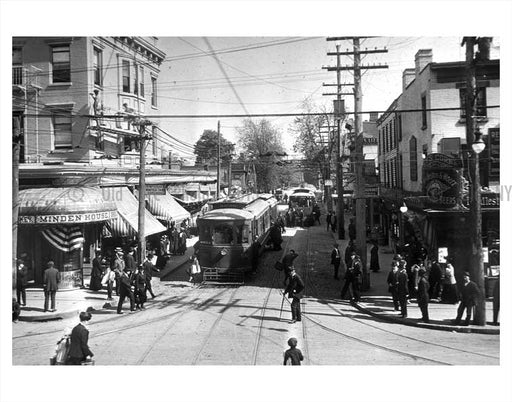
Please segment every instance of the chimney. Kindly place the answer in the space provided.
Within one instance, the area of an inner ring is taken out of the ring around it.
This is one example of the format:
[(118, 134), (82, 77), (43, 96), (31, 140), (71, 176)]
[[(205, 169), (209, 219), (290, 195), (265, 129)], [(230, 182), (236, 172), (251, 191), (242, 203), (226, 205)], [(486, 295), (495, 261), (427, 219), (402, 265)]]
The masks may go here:
[(369, 121), (372, 122), (376, 122), (378, 118), (378, 112), (370, 112), (369, 117)]
[(415, 56), (415, 70), (416, 76), (419, 76), (420, 72), (430, 63), (432, 62), (432, 49), (419, 49)]
[(403, 80), (402, 91), (406, 91), (405, 90), (410, 83), (415, 79), (416, 70), (411, 68), (410, 68), (403, 70)]

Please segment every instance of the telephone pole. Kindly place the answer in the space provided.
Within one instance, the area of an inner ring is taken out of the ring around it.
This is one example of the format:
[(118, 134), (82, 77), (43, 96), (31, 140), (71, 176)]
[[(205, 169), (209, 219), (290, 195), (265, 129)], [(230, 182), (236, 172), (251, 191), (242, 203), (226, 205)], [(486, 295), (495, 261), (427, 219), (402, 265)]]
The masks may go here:
[(370, 286), (370, 278), (367, 265), (366, 212), (365, 184), (364, 169), (364, 141), (361, 116), (362, 111), (361, 70), (388, 68), (388, 65), (361, 65), (361, 54), (387, 53), (387, 49), (370, 49), (360, 50), (360, 41), (364, 37), (332, 37), (326, 39), (329, 41), (348, 40), (352, 40), (353, 44), (353, 51), (330, 53), (327, 55), (338, 55), (353, 56), (353, 66), (327, 67), (328, 71), (348, 70), (353, 71), (354, 79), (354, 134), (355, 145), (354, 156), (351, 162), (355, 163), (356, 181), (355, 195), (356, 201), (356, 247), (361, 257), (363, 268), (362, 289), (367, 290)]
[[(472, 145), (473, 150), (469, 164), (469, 174), (471, 178), (470, 225), (471, 234), (470, 277), (478, 286), (482, 294), (482, 298), (476, 306), (474, 320), (475, 324), (484, 326), (486, 322), (485, 295), (485, 278), (482, 247), (482, 227), (481, 204), (480, 181), (479, 154)], [(477, 61), (475, 60), (474, 49), (479, 40), (475, 37), (464, 37), (462, 44), (466, 46), (466, 91), (465, 95), (466, 99), (465, 109), (466, 131), (466, 139), (468, 146), (474, 144), (478, 133), (476, 122), (478, 112), (476, 103), (477, 96), (476, 73)], [(487, 58), (480, 53), (479, 57)]]
[(13, 139), (12, 148), (13, 146), (12, 163), (13, 168), (12, 171), (12, 245), (12, 290), (15, 291), (16, 287), (17, 265), (17, 245), (18, 225), (19, 203), (19, 170), (20, 148), (20, 141), (23, 134), (21, 131), (21, 115), (12, 116), (13, 131), (12, 135)]
[(217, 199), (220, 199), (220, 168), (221, 158), (220, 133), (220, 120), (218, 121), (217, 132), (217, 141), (218, 139), (217, 148)]

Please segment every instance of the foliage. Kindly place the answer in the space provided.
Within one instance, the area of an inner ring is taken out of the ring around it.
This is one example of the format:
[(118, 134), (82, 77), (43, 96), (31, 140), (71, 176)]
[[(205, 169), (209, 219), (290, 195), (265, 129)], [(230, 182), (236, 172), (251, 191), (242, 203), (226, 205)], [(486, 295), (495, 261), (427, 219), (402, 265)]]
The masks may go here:
[[(196, 156), (196, 164), (210, 164), (217, 165), (218, 149), (218, 135), (217, 131), (211, 130), (204, 130), (201, 136), (194, 146), (194, 153)], [(231, 157), (234, 152), (234, 144), (225, 139), (221, 133), (220, 138), (220, 148), (221, 160), (226, 163)]]
[[(334, 144), (332, 132), (335, 128), (333, 121), (328, 117), (327, 112), (325, 115), (317, 116), (311, 116), (307, 115), (296, 117), (289, 130), (296, 138), (294, 146), (294, 150), (303, 154), (306, 160), (310, 162), (308, 167), (321, 173), (322, 177), (329, 178), (330, 164), (331, 158), (334, 157)], [(302, 109), (305, 114), (318, 112), (310, 101), (304, 101), (302, 105)]]
[(240, 137), (240, 151), (243, 153), (245, 161), (256, 171), (256, 183), (257, 187), (256, 191), (268, 192), (279, 187), (288, 182), (291, 175), (291, 169), (283, 159), (286, 154), (282, 141), (281, 134), (277, 128), (273, 127), (271, 123), (265, 119), (255, 121), (251, 119), (244, 119), (242, 126), (236, 129)]

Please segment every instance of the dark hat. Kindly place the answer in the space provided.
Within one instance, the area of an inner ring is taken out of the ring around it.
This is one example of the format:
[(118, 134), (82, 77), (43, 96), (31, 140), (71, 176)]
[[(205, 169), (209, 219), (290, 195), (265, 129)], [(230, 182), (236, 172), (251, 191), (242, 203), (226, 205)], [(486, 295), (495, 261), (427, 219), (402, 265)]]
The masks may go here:
[(464, 277), (468, 276), (466, 277), (470, 277), (470, 273), (467, 271), (465, 271), (463, 275)]
[(80, 312), (79, 317), (80, 321), (89, 321), (91, 318), (92, 317), (90, 313), (88, 312)]

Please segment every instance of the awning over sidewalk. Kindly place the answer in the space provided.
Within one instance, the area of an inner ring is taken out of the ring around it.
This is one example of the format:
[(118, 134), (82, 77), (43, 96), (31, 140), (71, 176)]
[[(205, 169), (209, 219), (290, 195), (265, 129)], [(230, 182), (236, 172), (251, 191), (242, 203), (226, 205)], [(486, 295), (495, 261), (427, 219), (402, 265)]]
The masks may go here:
[[(112, 200), (115, 204), (120, 217), (109, 221), (108, 225), (113, 237), (135, 236), (138, 232), (138, 201), (127, 187), (109, 187), (103, 189), (104, 198), (108, 201)], [(167, 230), (148, 210), (145, 210), (145, 226), (144, 235), (147, 236)]]
[(56, 187), (52, 188), (36, 188), (21, 190), (19, 192), (19, 224), (37, 224), (44, 225), (53, 224), (57, 225), (68, 224), (79, 224), (106, 221), (117, 217), (116, 206), (114, 202), (104, 199), (101, 189), (96, 187)]
[(149, 209), (152, 214), (158, 219), (170, 222), (174, 222), (177, 227), (181, 222), (190, 217), (190, 213), (183, 208), (171, 195), (166, 193), (165, 195), (148, 195), (147, 197)]

